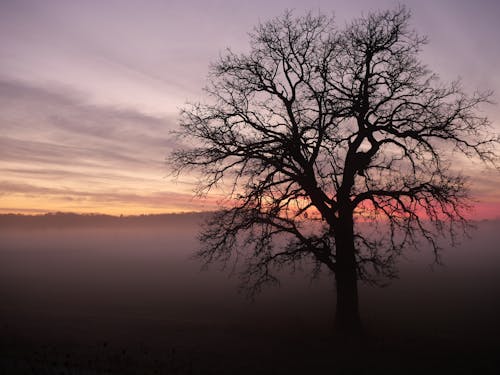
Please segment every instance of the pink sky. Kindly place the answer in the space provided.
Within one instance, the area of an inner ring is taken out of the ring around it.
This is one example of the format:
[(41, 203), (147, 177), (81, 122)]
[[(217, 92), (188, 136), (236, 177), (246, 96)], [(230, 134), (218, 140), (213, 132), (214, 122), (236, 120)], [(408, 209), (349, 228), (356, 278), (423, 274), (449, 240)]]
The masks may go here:
[[(368, 1), (201, 1), (16, 1), (0, 1), (0, 155), (0, 212), (35, 212), (62, 211), (131, 214), (215, 209), (217, 196), (205, 201), (192, 200), (195, 177), (186, 176), (175, 182), (169, 175), (163, 159), (176, 146), (168, 131), (176, 127), (179, 108), (186, 102), (200, 100), (209, 64), (227, 47), (239, 52), (247, 50), (247, 33), (259, 22), (281, 14), (284, 9), (295, 9), (297, 15), (309, 10), (333, 13), (340, 24), (370, 10), (391, 8), (402, 2), (413, 11), (413, 25), (418, 32), (429, 37), (430, 41), (421, 58), (445, 80), (462, 77), (465, 89), (490, 89), (497, 92), (493, 99), (499, 103), (500, 77), (498, 70), (500, 51), (498, 47), (500, 3), (495, 0), (461, 1)], [(492, 218), (500, 216), (500, 177), (498, 171), (482, 171), (478, 165), (463, 165), (463, 173), (472, 176), (472, 192), (479, 202), (476, 216)], [(483, 109), (500, 132), (500, 110), (498, 104)]]

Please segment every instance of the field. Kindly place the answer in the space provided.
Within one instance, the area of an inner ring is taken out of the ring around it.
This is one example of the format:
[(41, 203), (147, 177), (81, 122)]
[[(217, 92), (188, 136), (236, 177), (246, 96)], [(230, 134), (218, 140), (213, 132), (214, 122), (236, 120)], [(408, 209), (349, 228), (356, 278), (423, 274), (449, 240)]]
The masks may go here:
[(192, 214), (128, 219), (51, 217), (40, 220), (2, 216), (0, 224), (0, 374), (252, 374), (329, 373), (347, 374), (498, 373), (497, 349), (500, 345), (500, 250), (500, 221), (477, 222), (478, 229), (457, 248), (446, 249), (443, 255), (444, 266), (432, 265), (432, 255), (424, 248), (418, 253), (410, 251), (400, 262), (401, 277), (384, 288), (361, 287), (362, 318), (371, 336), (363, 342), (337, 342), (331, 336), (334, 307), (334, 284), (327, 273), (312, 282), (308, 277), (307, 266), (293, 275), (283, 274), (281, 287), (266, 290), (251, 302), (237, 292), (238, 278), (216, 264), (201, 272), (201, 263), (189, 258), (198, 245), (195, 238), (200, 217)]

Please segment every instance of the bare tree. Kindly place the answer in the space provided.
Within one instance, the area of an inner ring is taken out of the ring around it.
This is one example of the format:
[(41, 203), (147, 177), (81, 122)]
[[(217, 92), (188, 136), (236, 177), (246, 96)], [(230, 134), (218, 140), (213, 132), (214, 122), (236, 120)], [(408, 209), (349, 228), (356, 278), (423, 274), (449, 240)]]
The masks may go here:
[[(169, 159), (175, 171), (199, 171), (199, 194), (206, 194), (216, 187), (229, 187), (225, 208), (213, 215), (201, 234), (202, 249), (197, 254), (207, 262), (244, 259), (243, 283), (250, 292), (258, 291), (263, 284), (277, 282), (274, 270), (307, 259), (314, 261), (316, 271), (324, 267), (335, 276), (337, 294), (336, 329), (348, 334), (361, 331), (358, 304), (358, 279), (374, 282), (395, 276), (394, 258), (404, 249), (417, 246), (422, 238), (431, 244), (437, 258), (439, 251), (438, 238), (444, 234), (459, 235), (468, 224), (464, 215), (469, 206), (466, 182), (454, 166), (463, 157), (495, 165), (497, 137), (491, 133), (488, 120), (477, 113), (478, 105), (488, 101), (490, 93), (464, 94), (459, 82), (444, 85), (417, 57), (426, 40), (409, 28), (410, 13), (402, 7), (393, 10), (372, 13), (338, 29), (332, 19), (322, 14), (296, 17), (290, 12), (256, 27), (250, 35), (250, 52), (239, 55), (229, 50), (211, 66), (206, 104), (192, 104), (182, 111), (179, 135), (191, 145), (173, 152)], [(277, 246), (276, 238), (286, 239), (286, 245)]]

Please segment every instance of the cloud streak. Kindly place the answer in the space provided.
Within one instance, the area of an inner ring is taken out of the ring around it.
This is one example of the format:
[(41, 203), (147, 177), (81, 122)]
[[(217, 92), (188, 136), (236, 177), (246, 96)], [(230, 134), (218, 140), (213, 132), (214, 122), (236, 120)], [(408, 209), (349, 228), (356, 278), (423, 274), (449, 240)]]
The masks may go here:
[(68, 88), (48, 87), (35, 87), (21, 82), (2, 80), (0, 84), (0, 122), (2, 131), (0, 135), (0, 171), (3, 181), (0, 186), (2, 208), (25, 210), (29, 207), (13, 207), (14, 202), (20, 202), (19, 197), (24, 197), (26, 204), (39, 204), (44, 199), (51, 205), (64, 208), (63, 202), (74, 202), (69, 208), (75, 209), (75, 202), (85, 203), (93, 211), (108, 211), (118, 206), (157, 211), (176, 211), (182, 207), (195, 209), (189, 189), (171, 185), (165, 177), (167, 170), (164, 160), (169, 150), (177, 145), (169, 133), (174, 121), (169, 118), (159, 118), (135, 111), (105, 106), (88, 105), (84, 96)]
[(131, 206), (139, 206), (146, 211), (151, 210), (157, 212), (161, 212), (161, 207), (169, 206), (170, 211), (197, 210), (204, 205), (206, 209), (213, 209), (216, 205), (215, 200), (194, 201), (191, 194), (170, 191), (141, 194), (130, 192), (109, 192), (104, 191), (94, 192), (86, 190), (74, 190), (63, 188), (56, 188), (4, 181), (0, 181), (0, 190), (4, 195), (17, 194), (27, 197), (32, 196), (43, 196), (47, 199), (56, 200), (60, 200), (75, 203), (84, 203), (89, 207), (98, 207), (104, 205), (110, 205), (128, 208)]

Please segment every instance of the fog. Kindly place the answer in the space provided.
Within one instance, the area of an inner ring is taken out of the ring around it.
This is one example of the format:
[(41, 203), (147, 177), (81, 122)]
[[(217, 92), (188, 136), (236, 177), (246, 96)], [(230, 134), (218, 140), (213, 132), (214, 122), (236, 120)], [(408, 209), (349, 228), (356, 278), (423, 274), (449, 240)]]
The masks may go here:
[[(154, 222), (98, 222), (91, 224), (60, 222), (41, 225), (31, 225), (2, 221), (0, 231), (0, 329), (3, 348), (38, 348), (45, 345), (86, 348), (105, 343), (119, 347), (178, 348), (212, 358), (225, 347), (246, 359), (245, 351), (284, 349), (286, 343), (301, 350), (328, 339), (332, 330), (335, 292), (332, 278), (326, 271), (319, 279), (311, 281), (306, 268), (291, 275), (283, 273), (280, 287), (265, 290), (251, 302), (238, 292), (239, 278), (215, 263), (202, 272), (200, 262), (190, 257), (199, 245), (196, 239), (200, 217), (178, 215)], [(500, 313), (500, 221), (479, 222), (470, 239), (465, 238), (460, 246), (443, 251), (443, 266), (433, 264), (431, 250), (423, 248), (418, 252), (410, 250), (399, 261), (400, 277), (382, 289), (361, 285), (360, 298), (362, 318), (367, 328), (377, 336), (392, 335), (427, 337), (478, 344), (496, 342), (499, 336), (498, 317)]]

